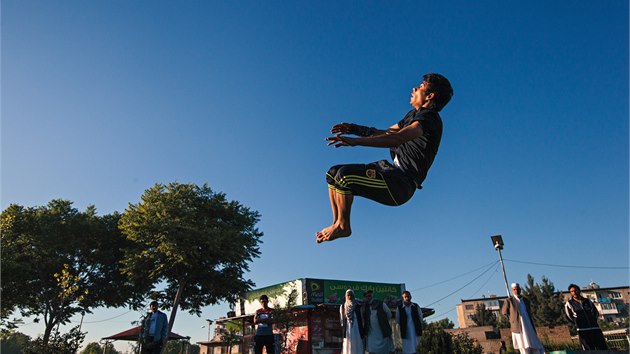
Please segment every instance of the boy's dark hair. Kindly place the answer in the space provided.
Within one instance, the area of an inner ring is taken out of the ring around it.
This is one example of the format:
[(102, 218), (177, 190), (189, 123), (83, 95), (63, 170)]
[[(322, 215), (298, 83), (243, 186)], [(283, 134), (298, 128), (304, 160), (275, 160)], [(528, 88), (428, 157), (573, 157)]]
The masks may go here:
[(429, 108), (437, 111), (441, 111), (444, 106), (450, 101), (453, 95), (453, 90), (451, 85), (448, 79), (441, 74), (433, 73), (428, 73), (423, 76), (423, 81), (428, 83), (426, 90), (427, 94), (431, 93), (435, 93), (435, 98), (431, 102)]
[(407, 295), (411, 296), (411, 293), (409, 291), (405, 290), (406, 291), (403, 291), (402, 295), (408, 294)]
[(150, 306), (154, 305), (158, 306), (158, 302), (156, 301), (152, 301), (150, 304)]
[(571, 289), (574, 288), (578, 289), (578, 291), (580, 291), (580, 287), (578, 285), (574, 284), (570, 284), (568, 287), (568, 289), (569, 293)]
[(268, 301), (268, 296), (263, 294), (263, 295), (260, 296), (259, 300), (263, 300)]

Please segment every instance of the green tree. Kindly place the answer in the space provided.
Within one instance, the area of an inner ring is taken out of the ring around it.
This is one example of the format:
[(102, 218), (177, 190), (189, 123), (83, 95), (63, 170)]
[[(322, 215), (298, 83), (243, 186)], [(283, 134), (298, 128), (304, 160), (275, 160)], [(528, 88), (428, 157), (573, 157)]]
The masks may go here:
[(238, 326), (231, 326), (227, 325), (225, 331), (221, 335), (221, 341), (224, 342), (227, 349), (227, 353), (229, 354), (232, 352), (232, 348), (238, 343), (242, 341), (242, 337), (240, 333), (241, 331)]
[(167, 342), (162, 351), (163, 354), (180, 354), (187, 353), (187, 350), (190, 345), (190, 343), (186, 341), (182, 340), (171, 340)]
[(453, 345), (454, 353), (461, 354), (483, 354), (483, 347), (477, 342), (469, 337), (467, 333), (460, 333), (453, 336)]
[(297, 323), (299, 314), (294, 309), (298, 295), (297, 289), (295, 288), (285, 291), (284, 298), (285, 296), (285, 306), (282, 307), (274, 306), (273, 317), (274, 327), (279, 330), (281, 337), (278, 343), (278, 351), (282, 354), (287, 354), (291, 352), (291, 348), (295, 348), (297, 345), (297, 339), (291, 337), (292, 332)]
[(75, 354), (83, 341), (85, 337), (85, 333), (80, 331), (78, 325), (66, 333), (61, 333), (57, 330), (53, 330), (50, 335), (49, 338), (39, 337), (32, 341), (27, 349), (22, 353), (27, 354)]
[(452, 336), (443, 329), (440, 324), (430, 323), (423, 330), (422, 339), (418, 348), (418, 354), (447, 354), (454, 353), (454, 349)]
[(478, 326), (493, 326), (493, 327), (497, 325), (497, 319), (495, 314), (491, 311), (486, 309), (485, 305), (482, 302), (475, 307), (475, 313), (471, 316), (471, 320)]
[(31, 340), (29, 336), (19, 332), (11, 331), (7, 331), (0, 334), (0, 353), (7, 354), (20, 354), (26, 351), (29, 346), (30, 346)]
[(101, 346), (99, 343), (95, 342), (89, 342), (85, 347), (80, 353), (81, 354), (104, 354), (102, 353), (111, 354), (120, 354), (120, 352), (116, 350), (113, 344), (109, 342)]
[(45, 329), (41, 339), (44, 346), (48, 342), (52, 329), (59, 324), (66, 324), (75, 313), (89, 313), (92, 308), (102, 306), (121, 306), (133, 298), (133, 288), (128, 285), (120, 270), (119, 262), (122, 257), (125, 240), (117, 227), (119, 214), (97, 216), (95, 206), (88, 206), (83, 213), (72, 207), (72, 202), (63, 200), (53, 200), (45, 206), (27, 208), (13, 203), (2, 212), (0, 228), (1, 238), (1, 275), (3, 284), (1, 318), (6, 319), (17, 310), (24, 316), (43, 317)]
[(542, 278), (542, 284), (534, 283), (534, 278), (528, 273), (527, 285), (523, 289), (523, 295), (530, 300), (533, 321), (536, 326), (554, 327), (568, 323), (564, 315), (564, 310), (563, 297), (561, 292), (557, 292), (552, 282), (544, 276)]
[(445, 318), (431, 323), (433, 324), (433, 325), (443, 329), (453, 329), (455, 325), (454, 324), (449, 318)]
[(252, 288), (253, 282), (243, 278), (244, 271), (249, 270), (248, 263), (259, 256), (258, 244), (262, 235), (255, 226), (259, 220), (259, 213), (242, 206), (238, 201), (227, 201), (223, 193), (215, 193), (206, 185), (200, 187), (193, 184), (180, 184), (175, 182), (167, 185), (157, 184), (144, 192), (138, 204), (130, 204), (123, 214), (119, 225), (121, 230), (133, 246), (127, 249), (124, 261), (124, 271), (135, 286), (159, 301), (167, 308), (172, 308), (169, 323), (169, 332), (173, 327), (178, 307), (200, 316), (202, 307), (215, 304), (223, 300), (233, 303), (238, 296)]

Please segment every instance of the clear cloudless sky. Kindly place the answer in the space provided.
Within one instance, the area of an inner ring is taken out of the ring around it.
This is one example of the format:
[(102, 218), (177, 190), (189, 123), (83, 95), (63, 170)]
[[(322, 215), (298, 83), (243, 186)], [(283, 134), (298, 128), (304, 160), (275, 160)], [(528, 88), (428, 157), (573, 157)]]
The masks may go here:
[[(156, 183), (204, 183), (262, 214), (259, 228), (264, 234), (260, 255), (246, 276), (262, 287), (302, 277), (405, 283), (419, 304), (437, 310), (430, 321), (447, 317), (457, 323), (455, 306), (461, 299), (506, 294), (496, 252), (489, 236), (503, 234), (508, 281), (525, 283), (529, 273), (540, 283), (544, 275), (563, 291), (569, 283), (628, 286), (628, 200), (628, 0), (584, 1), (301, 1), (52, 1), (2, 0), (2, 34), (2, 209), (13, 203), (28, 206), (44, 205), (54, 198), (70, 199), (80, 211), (92, 203), (102, 215), (123, 210)], [(353, 209), (353, 236), (317, 246), (314, 233), (330, 223), (331, 215), (324, 175), (330, 165), (388, 159), (388, 150), (362, 147), (332, 149), (324, 143), (332, 125), (345, 120), (386, 129), (408, 112), (410, 92), (426, 72), (440, 72), (451, 80), (456, 95), (442, 113), (444, 132), (440, 150), (423, 188), (405, 206), (388, 207), (357, 197)], [(140, 313), (123, 309), (100, 309), (85, 317), (86, 343), (128, 328)], [(201, 318), (180, 311), (173, 330), (196, 341), (207, 340), (206, 318), (224, 316), (229, 306), (205, 307)], [(33, 336), (43, 332), (43, 325), (27, 320), (18, 330)]]

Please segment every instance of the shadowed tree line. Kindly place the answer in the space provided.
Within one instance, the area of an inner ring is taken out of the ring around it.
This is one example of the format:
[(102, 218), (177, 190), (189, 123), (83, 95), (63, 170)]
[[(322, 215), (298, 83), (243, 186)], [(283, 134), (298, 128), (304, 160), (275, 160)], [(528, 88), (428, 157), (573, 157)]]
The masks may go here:
[[(52, 346), (59, 337), (58, 327), (69, 323), (72, 316), (79, 314), (90, 314), (94, 308), (103, 307), (141, 309), (150, 300), (158, 300), (162, 308), (171, 309), (169, 331), (173, 326), (178, 308), (200, 316), (203, 307), (225, 301), (232, 303), (255, 284), (244, 276), (251, 262), (260, 255), (258, 245), (263, 234), (256, 227), (261, 215), (235, 201), (228, 201), (223, 193), (215, 193), (206, 185), (171, 183), (167, 185), (157, 184), (145, 191), (138, 203), (131, 204), (122, 212), (99, 216), (92, 204), (83, 211), (75, 209), (71, 201), (56, 199), (44, 206), (28, 207), (12, 204), (3, 211), (1, 217), (1, 250), (2, 306), (0, 312), (1, 327), (5, 333), (15, 331), (24, 317), (34, 318), (36, 322), (43, 321), (43, 335), (38, 339), (41, 343), (40, 353), (61, 353), (60, 348)], [(81, 343), (80, 328), (75, 328), (74, 338), (65, 341)]]

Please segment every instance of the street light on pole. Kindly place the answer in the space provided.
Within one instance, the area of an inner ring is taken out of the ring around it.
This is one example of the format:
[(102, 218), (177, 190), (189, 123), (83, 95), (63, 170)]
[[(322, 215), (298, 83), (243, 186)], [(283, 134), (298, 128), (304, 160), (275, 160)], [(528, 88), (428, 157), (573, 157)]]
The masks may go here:
[(495, 235), (490, 237), (493, 243), (494, 248), (498, 252), (502, 269), (505, 284), (507, 295), (509, 298), (511, 295), (509, 288), (503, 260), (501, 250), (503, 249), (504, 243), (501, 235)]

